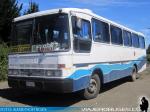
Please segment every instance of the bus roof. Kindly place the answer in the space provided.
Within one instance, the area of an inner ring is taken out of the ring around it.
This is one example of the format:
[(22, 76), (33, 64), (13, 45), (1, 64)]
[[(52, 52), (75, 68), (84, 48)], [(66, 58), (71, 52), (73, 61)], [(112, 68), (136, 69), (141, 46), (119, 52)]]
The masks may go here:
[(111, 24), (126, 30), (131, 32), (134, 33), (135, 33), (144, 37), (144, 34), (140, 32), (138, 32), (129, 28), (126, 27), (122, 25), (112, 21), (96, 14), (91, 11), (92, 10), (86, 9), (72, 8), (60, 8), (58, 9), (54, 9), (42, 11), (26, 15), (21, 16), (14, 19), (15, 22), (18, 21), (32, 18), (46, 15), (50, 14), (59, 13), (60, 11), (66, 13), (73, 12), (77, 12), (84, 13), (91, 16), (104, 21)]

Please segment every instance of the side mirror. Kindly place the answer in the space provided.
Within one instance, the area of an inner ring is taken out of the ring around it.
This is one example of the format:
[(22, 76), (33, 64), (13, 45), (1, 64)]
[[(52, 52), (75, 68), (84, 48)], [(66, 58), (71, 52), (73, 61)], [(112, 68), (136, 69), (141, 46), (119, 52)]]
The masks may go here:
[(82, 26), (82, 20), (79, 18), (77, 18), (76, 27), (80, 30)]

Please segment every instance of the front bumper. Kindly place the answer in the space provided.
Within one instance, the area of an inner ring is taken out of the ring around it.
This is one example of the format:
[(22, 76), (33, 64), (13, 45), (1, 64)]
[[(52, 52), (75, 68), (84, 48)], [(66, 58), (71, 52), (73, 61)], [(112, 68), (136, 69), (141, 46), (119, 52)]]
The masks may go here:
[[(26, 89), (36, 90), (40, 90), (41, 92), (41, 90), (46, 91), (57, 93), (68, 93), (73, 92), (73, 81), (74, 80), (70, 79), (65, 78), (67, 79), (49, 78), (41, 78), (33, 77), (35, 78), (31, 77), (16, 77), (8, 76), (8, 85), (13, 88)], [(32, 82), (34, 82), (34, 87), (30, 87), (26, 85), (26, 83), (27, 81)]]

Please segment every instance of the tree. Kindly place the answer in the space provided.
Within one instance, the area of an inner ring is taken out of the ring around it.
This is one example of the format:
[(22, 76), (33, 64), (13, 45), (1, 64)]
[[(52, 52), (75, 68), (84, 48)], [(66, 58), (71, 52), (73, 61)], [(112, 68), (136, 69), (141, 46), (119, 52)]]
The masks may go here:
[(148, 55), (149, 53), (150, 55), (150, 45), (149, 45), (146, 51)]
[(12, 22), (14, 18), (20, 16), (20, 12), (22, 8), (22, 5), (24, 4), (20, 4), (19, 6), (18, 1), (14, 0), (0, 0), (0, 41), (8, 42), (9, 40), (8, 36), (9, 38), (9, 34), (10, 36)]
[(35, 2), (34, 2), (31, 0), (29, 3), (29, 8), (28, 9), (24, 11), (24, 15), (29, 14), (36, 12), (40, 11), (39, 10), (39, 5)]
[(149, 45), (146, 51), (147, 53), (147, 60), (149, 64), (150, 62), (150, 45)]

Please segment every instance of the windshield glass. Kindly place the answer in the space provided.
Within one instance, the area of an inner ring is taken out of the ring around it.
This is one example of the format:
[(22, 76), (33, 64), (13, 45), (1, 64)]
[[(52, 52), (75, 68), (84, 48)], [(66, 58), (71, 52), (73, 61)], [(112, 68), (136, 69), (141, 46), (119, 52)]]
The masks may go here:
[(60, 51), (65, 51), (69, 49), (69, 40), (68, 15), (66, 14), (52, 14), (54, 15), (50, 15), (38, 17), (28, 20), (21, 21), (14, 24), (14, 28), (12, 42), (13, 48), (12, 46), (12, 51), (15, 52), (41, 52)]

